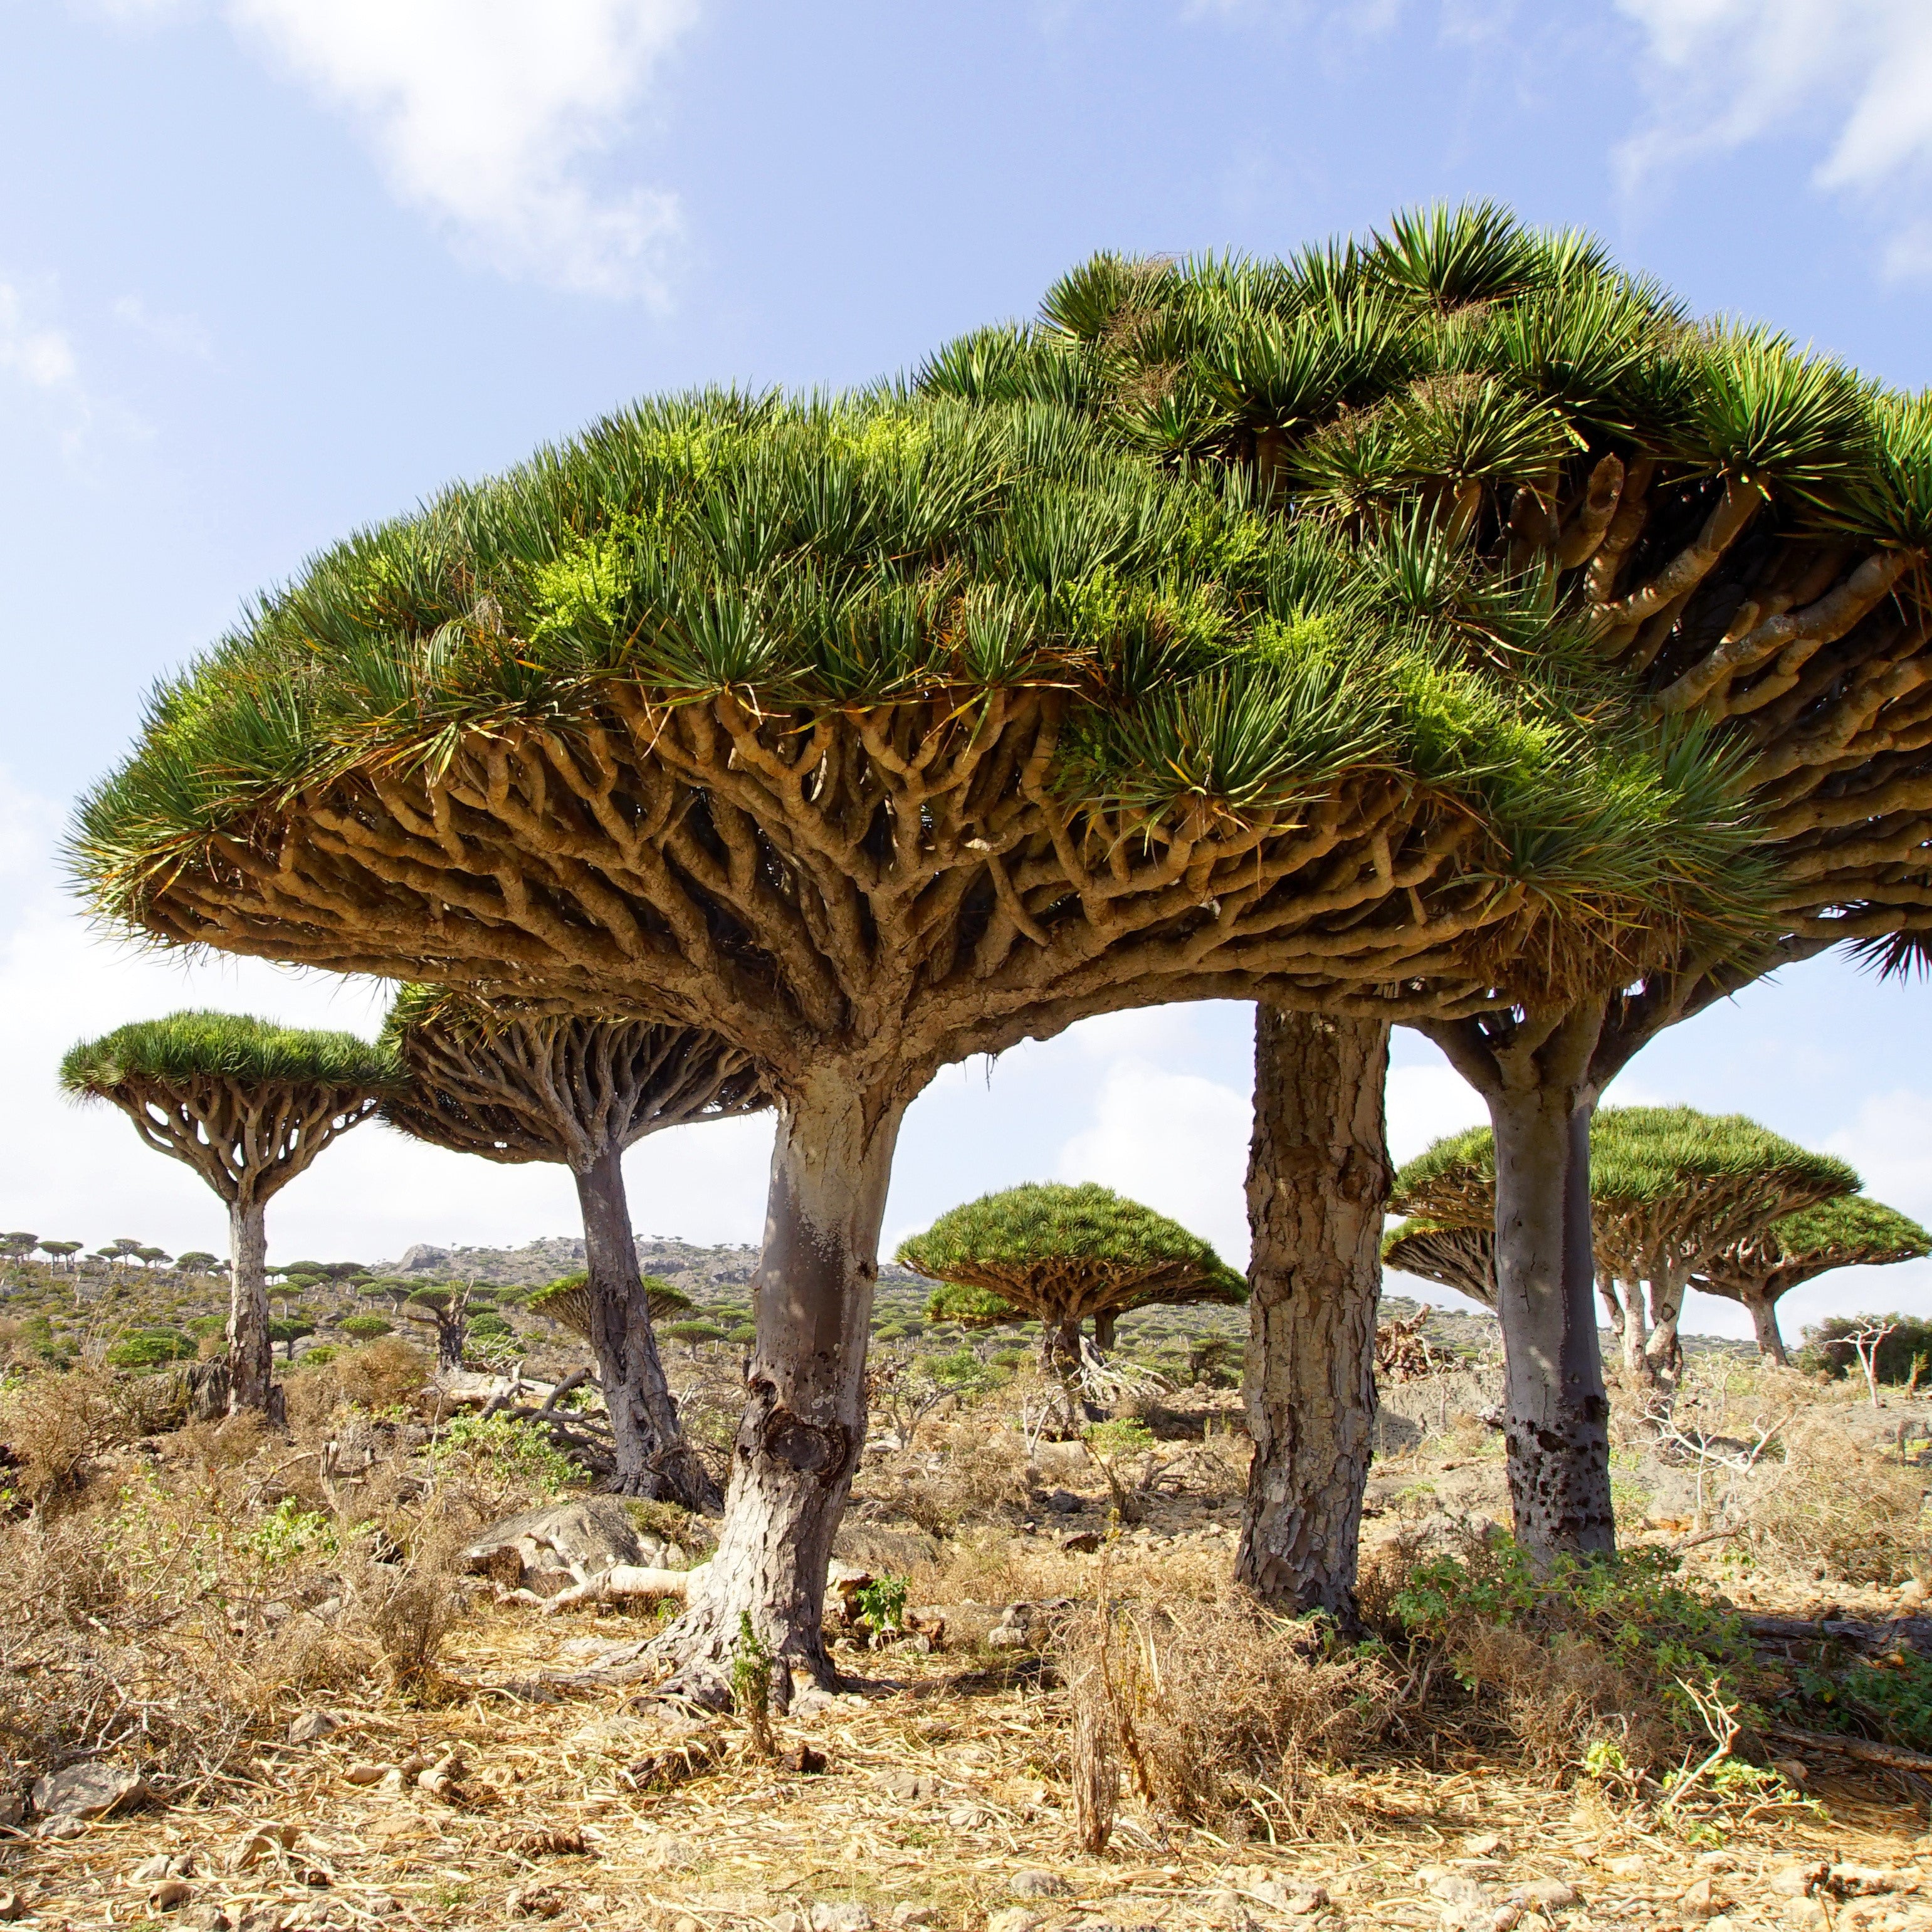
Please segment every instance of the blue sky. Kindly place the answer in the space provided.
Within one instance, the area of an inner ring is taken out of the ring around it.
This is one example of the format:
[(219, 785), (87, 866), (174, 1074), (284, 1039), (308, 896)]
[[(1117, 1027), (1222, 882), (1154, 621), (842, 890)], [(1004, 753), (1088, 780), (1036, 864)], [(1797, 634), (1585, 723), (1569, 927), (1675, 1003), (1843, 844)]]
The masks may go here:
[[(637, 393), (704, 382), (835, 386), (908, 366), (952, 332), (1032, 309), (1049, 280), (1092, 250), (1283, 251), (1418, 200), (1495, 195), (1536, 221), (1586, 225), (1700, 308), (1760, 316), (1900, 387), (1931, 380), (1932, 11), (1919, 0), (1625, 0), (1555, 9), (1500, 0), (985, 0), (971, 6), (796, 8), (707, 0), (0, 0), (0, 550), (13, 710), (0, 753), (0, 1048), (11, 1102), (0, 1129), (0, 1222), (56, 1234), (220, 1246), (212, 1201), (187, 1172), (140, 1151), (123, 1123), (69, 1112), (51, 1094), (51, 1068), (69, 1038), (187, 998), (365, 1024), (368, 992), (225, 964), (188, 970), (92, 940), (59, 892), (50, 854), (69, 798), (126, 743), (146, 686), (214, 636), (251, 595), (355, 524), (406, 508), (446, 479), (507, 464)], [(1124, 1018), (944, 1077), (910, 1120), (888, 1223), (900, 1233), (981, 1188), (1047, 1173), (1112, 1180), (1186, 1216), (1238, 1255), (1248, 1052), (1246, 1012), (1219, 1007)], [(1932, 1217), (1932, 991), (1881, 988), (1828, 960), (1666, 1036), (1638, 1061), (1615, 1096), (1739, 1108), (1859, 1162), (1875, 1192)], [(545, 1170), (506, 1173), (404, 1146), (366, 1130), (286, 1196), (281, 1246), (375, 1257), (412, 1239), (511, 1239), (572, 1226), (570, 1191)], [(752, 1125), (673, 1136), (632, 1156), (640, 1226), (707, 1240), (758, 1237), (766, 1130)], [(1430, 1050), (1402, 1035), (1390, 1105), (1399, 1153), (1479, 1112)], [(1930, 1264), (1826, 1283), (1791, 1305), (1932, 1304)]]

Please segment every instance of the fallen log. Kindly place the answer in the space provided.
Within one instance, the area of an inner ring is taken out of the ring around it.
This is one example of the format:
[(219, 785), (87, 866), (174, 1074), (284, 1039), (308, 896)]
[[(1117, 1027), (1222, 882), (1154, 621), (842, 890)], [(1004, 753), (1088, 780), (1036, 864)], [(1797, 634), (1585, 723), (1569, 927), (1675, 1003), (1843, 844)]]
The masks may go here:
[(704, 1575), (709, 1566), (703, 1564), (686, 1571), (619, 1564), (584, 1580), (544, 1601), (543, 1608), (546, 1615), (586, 1602), (595, 1602), (610, 1598), (664, 1597), (686, 1598), (693, 1580)]
[(1881, 1622), (1838, 1617), (1813, 1619), (1747, 1612), (1739, 1618), (1746, 1632), (1755, 1639), (1772, 1641), (1819, 1642), (1832, 1638), (1850, 1642), (1864, 1649), (1882, 1652), (1897, 1649), (1901, 1644), (1932, 1653), (1932, 1618), (1903, 1617)]
[(1760, 1735), (1772, 1741), (1844, 1755), (1858, 1761), (1888, 1768), (1932, 1774), (1932, 1756), (1896, 1746), (1858, 1738), (1816, 1732), (1785, 1726), (1762, 1726)]

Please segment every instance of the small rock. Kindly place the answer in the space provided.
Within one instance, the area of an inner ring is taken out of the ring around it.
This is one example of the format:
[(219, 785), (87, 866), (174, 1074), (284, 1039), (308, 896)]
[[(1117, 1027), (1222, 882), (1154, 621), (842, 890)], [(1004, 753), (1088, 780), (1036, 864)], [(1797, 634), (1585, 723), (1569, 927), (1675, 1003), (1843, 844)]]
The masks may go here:
[(1080, 1514), (1085, 1506), (1082, 1498), (1063, 1488), (1052, 1492), (1044, 1498), (1042, 1507), (1049, 1513), (1061, 1515), (1071, 1515)]
[(1100, 1550), (1102, 1540), (1100, 1532), (1094, 1530), (1083, 1530), (1070, 1533), (1059, 1538), (1059, 1547), (1065, 1552), (1078, 1554), (1095, 1553)]
[(873, 1923), (870, 1911), (863, 1904), (852, 1900), (820, 1901), (811, 1906), (810, 1919), (812, 1932), (869, 1932)]
[(968, 1804), (955, 1807), (947, 1814), (946, 1823), (952, 1828), (960, 1830), (975, 1829), (985, 1822), (988, 1814), (980, 1808)]
[(1063, 1896), (1069, 1890), (1065, 1881), (1054, 1873), (1037, 1869), (1018, 1870), (1009, 1877), (1006, 1888), (1011, 1896), (1019, 1898), (1040, 1899)]
[(1291, 1916), (1304, 1916), (1312, 1915), (1326, 1910), (1330, 1903), (1328, 1892), (1319, 1886), (1313, 1886), (1305, 1888), (1298, 1888), (1289, 1898), (1283, 1909)]
[(176, 1910), (188, 1902), (192, 1894), (192, 1887), (185, 1879), (171, 1877), (164, 1880), (154, 1887), (148, 1894), (148, 1902), (150, 1910), (164, 1912)]
[(289, 1742), (298, 1744), (314, 1742), (326, 1736), (340, 1727), (339, 1720), (327, 1712), (317, 1710), (302, 1713), (290, 1723), (288, 1732)]
[(1606, 1868), (1612, 1874), (1620, 1877), (1634, 1878), (1645, 1876), (1653, 1869), (1654, 1860), (1642, 1856), (1626, 1856), (1608, 1860)]
[(1781, 1909), (1786, 1923), (1794, 1928), (1794, 1932), (1828, 1932), (1831, 1922), (1823, 1904), (1816, 1899), (1802, 1897), (1787, 1897), (1782, 1900)]
[(1827, 1878), (1831, 1868), (1823, 1861), (1790, 1863), (1773, 1870), (1766, 1880), (1768, 1888), (1773, 1894), (1790, 1899), (1804, 1899)]
[(1802, 1760), (1792, 1757), (1780, 1757), (1770, 1760), (1770, 1768), (1795, 1790), (1802, 1792), (1808, 1789), (1809, 1768)]
[(25, 1916), (28, 1909), (16, 1889), (11, 1886), (0, 1886), (0, 1921), (11, 1922)]
[(1909, 1889), (1910, 1882), (1903, 1874), (1893, 1869), (1842, 1862), (1832, 1864), (1822, 1888), (1840, 1899), (1872, 1896)]
[(1696, 1855), (1694, 1862), (1698, 1867), (1708, 1871), (1721, 1874), (1732, 1872), (1737, 1869), (1737, 1861), (1730, 1853), (1720, 1850), (1708, 1850)]
[(1512, 1896), (1528, 1905), (1546, 1912), (1564, 1909), (1580, 1903), (1580, 1895), (1574, 1885), (1558, 1876), (1528, 1880), (1513, 1888)]
[(1704, 1919), (1712, 1916), (1715, 1909), (1712, 1880), (1707, 1876), (1696, 1880), (1682, 1894), (1678, 1901), (1678, 1909), (1687, 1919)]
[[(352, 1785), (364, 1786), (377, 1784), (392, 1774), (392, 1768), (371, 1763), (358, 1763), (349, 1768), (344, 1774), (346, 1781)], [(398, 1774), (398, 1784), (400, 1787), (400, 1779)]]
[(929, 1800), (938, 1796), (938, 1780), (930, 1775), (903, 1771), (881, 1775), (879, 1782), (881, 1787), (889, 1796), (907, 1802)]
[(1539, 1912), (1532, 1910), (1526, 1911), (1518, 1922), (1516, 1932), (1551, 1932), (1552, 1922)]
[(1020, 1906), (1010, 1906), (991, 1914), (987, 1922), (987, 1932), (1036, 1932), (1042, 1922), (1038, 1917)]
[(1493, 1833), (1471, 1834), (1463, 1840), (1461, 1849), (1463, 1856), (1474, 1858), (1488, 1858), (1494, 1857), (1503, 1850), (1504, 1840), (1499, 1835)]
[(80, 1764), (40, 1778), (32, 1788), (33, 1808), (50, 1822), (43, 1829), (45, 1835), (72, 1835), (52, 1831), (50, 1827), (60, 1820), (80, 1821), (101, 1816), (115, 1810), (134, 1808), (146, 1797), (146, 1788), (140, 1774), (130, 1768), (99, 1762)]
[(1216, 1919), (1239, 1927), (1245, 1927), (1249, 1922), (1244, 1901), (1240, 1893), (1231, 1887), (1224, 1887), (1210, 1895), (1207, 1903), (1207, 1911)]
[(418, 1773), (416, 1781), (418, 1787), (436, 1797), (446, 1797), (456, 1790), (468, 1768), (459, 1750), (452, 1750), (442, 1760)]
[(904, 1901), (893, 1907), (891, 1921), (895, 1926), (904, 1928), (919, 1928), (929, 1925), (938, 1915), (935, 1907)]
[(1916, 1606), (1925, 1602), (1928, 1594), (1927, 1585), (1922, 1579), (1914, 1576), (1907, 1580), (1898, 1590), (1898, 1599), (1901, 1605)]
[(135, 1885), (152, 1884), (170, 1876), (170, 1859), (167, 1853), (159, 1853), (148, 1858), (136, 1866), (129, 1874), (129, 1883)]
[(779, 1753), (777, 1762), (780, 1769), (804, 1775), (820, 1775), (828, 1768), (829, 1758), (826, 1752), (802, 1741)]
[(203, 1906), (184, 1923), (190, 1932), (232, 1932), (232, 1922), (226, 1912), (219, 1906), (210, 1904)]

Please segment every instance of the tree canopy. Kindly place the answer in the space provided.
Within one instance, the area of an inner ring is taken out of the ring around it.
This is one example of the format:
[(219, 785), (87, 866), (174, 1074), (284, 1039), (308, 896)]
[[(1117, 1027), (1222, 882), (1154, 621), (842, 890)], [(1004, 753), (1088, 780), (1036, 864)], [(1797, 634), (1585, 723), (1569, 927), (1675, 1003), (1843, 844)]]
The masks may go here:
[(1852, 1192), (1780, 1217), (1754, 1234), (1730, 1244), (1707, 1261), (1694, 1279), (1694, 1286), (1708, 1293), (1742, 1300), (1744, 1290), (1775, 1298), (1822, 1274), (1846, 1267), (1890, 1264), (1932, 1254), (1932, 1235), (1906, 1215), (1862, 1194)]
[(901, 1244), (899, 1262), (944, 1284), (928, 1303), (932, 1318), (976, 1326), (1034, 1318), (1054, 1325), (1123, 1313), (1150, 1304), (1211, 1301), (1238, 1306), (1247, 1300), (1246, 1281), (1220, 1260), (1211, 1245), (1164, 1216), (1096, 1184), (1030, 1184), (981, 1198), (944, 1214), (924, 1233)]
[(1416, 1215), (1399, 1222), (1384, 1234), (1381, 1252), (1384, 1266), (1455, 1290), (1494, 1310), (1496, 1302), (1494, 1226), (1476, 1227), (1444, 1223)]
[(393, 1086), (399, 1076), (389, 1053), (349, 1033), (286, 1028), (258, 1018), (208, 1011), (183, 1011), (158, 1020), (129, 1023), (97, 1040), (78, 1043), (63, 1058), (58, 1076), (64, 1090), (77, 1096), (107, 1096), (136, 1084), (176, 1085), (190, 1082), (224, 1081), (249, 1088), (301, 1085), (379, 1089)]
[[(583, 1340), (592, 1340), (593, 1329), (588, 1273), (579, 1272), (559, 1279), (535, 1292), (524, 1304), (528, 1311), (553, 1321)], [(661, 1323), (670, 1316), (686, 1313), (694, 1306), (690, 1298), (673, 1284), (653, 1275), (641, 1277), (651, 1319)]]

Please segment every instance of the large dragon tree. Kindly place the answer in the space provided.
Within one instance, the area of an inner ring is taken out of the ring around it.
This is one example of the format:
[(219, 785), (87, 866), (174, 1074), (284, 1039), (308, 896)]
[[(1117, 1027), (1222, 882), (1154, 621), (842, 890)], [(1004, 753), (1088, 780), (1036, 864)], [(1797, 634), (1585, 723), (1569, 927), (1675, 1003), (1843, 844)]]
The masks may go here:
[(614, 1433), (614, 1487), (622, 1493), (671, 1499), (692, 1509), (717, 1510), (723, 1500), (714, 1478), (685, 1442), (656, 1342), (646, 1284), (639, 1269), (622, 1166), (623, 1152), (646, 1136), (666, 1128), (742, 1116), (772, 1104), (747, 1054), (712, 1034), (647, 1022), (525, 1012), (448, 990), (406, 986), (393, 1005), (383, 1035), (409, 1076), (409, 1085), (383, 1108), (388, 1124), (418, 1139), (502, 1162), (554, 1162), (568, 1167), (578, 1194), (586, 1241), (587, 1330)]
[[(1755, 822), (1768, 890), (1759, 920), (1684, 933), (1598, 929), (1606, 968), (1586, 986), (1571, 975), (1518, 978), (1487, 1010), (1440, 1013), (1420, 1023), (1486, 1101), (1502, 1150), (1496, 1256), (1508, 1360), (1507, 1430), (1516, 1532), (1538, 1552), (1612, 1544), (1606, 1406), (1595, 1339), (1587, 1172), (1589, 1116), (1608, 1082), (1649, 1039), (1759, 975), (1834, 943), (1932, 924), (1932, 636), (1920, 600), (1932, 523), (1932, 402), (1893, 393), (1760, 327), (1696, 322), (1661, 288), (1624, 274), (1586, 237), (1532, 232), (1489, 206), (1400, 216), (1366, 245), (1330, 244), (1286, 262), (1094, 260), (1051, 292), (1040, 328), (985, 332), (936, 358), (927, 379), (936, 391), (987, 399), (1042, 392), (1076, 395), (1130, 443), (1176, 466), (1219, 462), (1240, 471), (1276, 514), (1341, 534), (1366, 576), (1511, 650), (1518, 641), (1492, 614), (1512, 590), (1587, 630), (1600, 665), (1658, 724), (1701, 723), (1733, 762), (1735, 800)], [(1256, 1162), (1276, 1162), (1255, 1231), (1252, 1317), (1267, 1376), (1258, 1460), (1274, 1501), (1251, 1497), (1249, 1535), (1274, 1538), (1318, 1504), (1270, 1446), (1300, 1439), (1306, 1340), (1364, 1332), (1323, 1310), (1372, 1292), (1377, 1217), (1360, 1209), (1386, 1168), (1375, 1108), (1342, 1088), (1382, 1078), (1379, 1040), (1357, 1015), (1281, 1024), (1259, 1042), (1278, 1064), (1258, 1082)], [(1351, 1265), (1323, 1261), (1339, 1236)]]
[(1780, 1218), (1761, 1229), (1734, 1240), (1702, 1262), (1690, 1285), (1700, 1292), (1740, 1303), (1750, 1315), (1760, 1354), (1783, 1365), (1788, 1361), (1775, 1304), (1790, 1290), (1838, 1268), (1892, 1264), (1932, 1254), (1932, 1236), (1906, 1216), (1862, 1194), (1846, 1194)]
[(719, 395), (640, 406), (530, 464), (327, 553), (154, 700), (136, 750), (80, 807), (73, 862), (98, 913), (161, 940), (466, 988), (483, 997), (695, 1028), (724, 1038), (764, 1070), (778, 1112), (748, 1384), (718, 1552), (665, 1648), (700, 1675), (733, 1651), (746, 1617), (775, 1658), (829, 1676), (820, 1630), (825, 1565), (864, 1436), (864, 1355), (890, 1158), (905, 1107), (941, 1066), (1120, 1007), (1274, 990), (1280, 1002), (1378, 1020), (1472, 1010), (1556, 907), (1603, 903), (1604, 918), (1674, 917), (1681, 868), (1709, 860), (1704, 799), (1667, 752), (1581, 728), (1562, 694), (1575, 667), (1516, 652), (1506, 678), (1418, 615), (1330, 608), (1336, 547), (1256, 518), (1234, 474), (1166, 475), (1052, 398), (993, 406), (888, 392), (808, 404)]
[(1103, 1347), (1120, 1316), (1143, 1306), (1211, 1303), (1239, 1306), (1248, 1298), (1246, 1280), (1219, 1258), (1211, 1245), (1168, 1218), (1096, 1184), (1031, 1183), (988, 1196), (951, 1210), (898, 1247), (898, 1262), (941, 1284), (929, 1300), (930, 1318), (978, 1328), (1031, 1321), (1040, 1323), (1042, 1371), (1069, 1384), (1078, 1379), (1083, 1328), (1090, 1322)]
[[(1592, 1120), (1589, 1148), (1594, 1262), (1598, 1288), (1631, 1377), (1647, 1384), (1679, 1367), (1681, 1314), (1685, 1290), (1721, 1254), (1756, 1241), (1782, 1218), (1856, 1192), (1858, 1177), (1844, 1162), (1799, 1147), (1741, 1115), (1711, 1116), (1686, 1107), (1604, 1108)], [(1496, 1142), (1490, 1129), (1474, 1129), (1440, 1140), (1401, 1170), (1394, 1184), (1395, 1205), (1436, 1229), (1458, 1227), (1474, 1235), (1496, 1226)], [(1390, 1244), (1417, 1262), (1430, 1260), (1419, 1229)]]
[(288, 1029), (258, 1018), (210, 1012), (182, 1012), (159, 1020), (133, 1023), (69, 1050), (59, 1069), (62, 1088), (78, 1098), (109, 1101), (127, 1113), (144, 1143), (190, 1166), (228, 1206), (231, 1244), (231, 1302), (228, 1330), (230, 1411), (278, 1412), (266, 1271), (266, 1204), (340, 1135), (366, 1120), (398, 1083), (394, 1064), (386, 1051), (346, 1033)]

